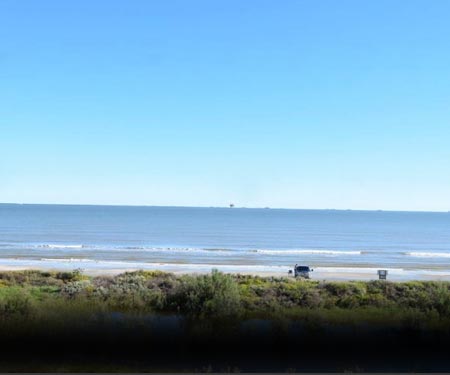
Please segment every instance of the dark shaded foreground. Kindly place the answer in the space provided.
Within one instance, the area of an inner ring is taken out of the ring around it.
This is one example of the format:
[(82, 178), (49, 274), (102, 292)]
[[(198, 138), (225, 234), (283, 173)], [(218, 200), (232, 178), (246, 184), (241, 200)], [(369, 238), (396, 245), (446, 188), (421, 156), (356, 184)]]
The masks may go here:
[(450, 359), (448, 352), (450, 336), (441, 332), (428, 332), (412, 329), (391, 329), (366, 326), (362, 327), (283, 327), (262, 321), (249, 322), (238, 327), (233, 323), (216, 321), (212, 323), (200, 322), (184, 322), (174, 329), (173, 324), (163, 324), (150, 327), (140, 319), (121, 323), (109, 321), (83, 327), (65, 327), (64, 331), (54, 330), (51, 326), (43, 327), (32, 333), (23, 332), (12, 337), (2, 337), (2, 349), (0, 355), (0, 372), (14, 371), (33, 372), (78, 371), (82, 372), (99, 371), (113, 372), (126, 371), (150, 372), (157, 371), (271, 372), (304, 371), (313, 372), (356, 371), (383, 372), (387, 371), (408, 372), (448, 372), (450, 368)]
[(237, 275), (225, 275), (215, 271), (207, 275), (176, 275), (158, 272), (136, 272), (108, 277), (86, 277), (80, 269), (72, 272), (51, 272), (29, 271), (0, 273), (0, 372), (192, 372), (196, 371), (233, 372), (343, 372), (450, 372), (450, 284), (443, 282), (347, 282), (343, 283), (308, 281), (283, 278), (266, 278)]

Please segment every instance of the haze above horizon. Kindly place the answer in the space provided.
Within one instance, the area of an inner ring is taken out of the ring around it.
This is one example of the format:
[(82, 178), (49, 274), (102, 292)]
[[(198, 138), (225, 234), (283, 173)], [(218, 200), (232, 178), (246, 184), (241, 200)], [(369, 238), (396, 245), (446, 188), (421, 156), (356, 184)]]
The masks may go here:
[(224, 206), (229, 202), (248, 207), (415, 211), (448, 211), (450, 207), (450, 38), (450, 3), (445, 0), (396, 2), (322, 1), (217, 1), (168, 2), (85, 0), (74, 2), (5, 0), (0, 3), (0, 202), (177, 206)]
[(205, 209), (227, 209), (240, 210), (238, 209), (263, 210), (269, 209), (274, 210), (287, 210), (310, 211), (336, 211), (375, 212), (410, 213), (450, 213), (450, 211), (423, 211), (417, 210), (416, 211), (400, 210), (364, 209), (353, 209), (317, 208), (286, 207), (250, 206), (252, 207), (244, 206), (235, 206), (231, 207), (226, 205), (220, 206), (172, 206), (150, 205), (146, 205), (108, 204), (91, 204), (75, 203), (77, 204), (69, 203), (28, 203), (6, 202), (0, 202), (0, 206), (17, 206), (15, 205), (24, 206), (67, 206), (96, 207), (125, 207), (148, 208), (194, 208)]

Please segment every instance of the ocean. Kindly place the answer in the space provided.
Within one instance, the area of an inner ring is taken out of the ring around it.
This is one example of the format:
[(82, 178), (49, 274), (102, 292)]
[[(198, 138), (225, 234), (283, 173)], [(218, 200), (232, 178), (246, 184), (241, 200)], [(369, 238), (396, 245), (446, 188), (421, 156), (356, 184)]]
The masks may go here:
[(450, 213), (365, 211), (223, 208), (45, 205), (0, 204), (0, 266), (18, 267), (22, 265), (43, 268), (126, 269), (156, 269), (185, 272), (207, 272), (214, 268), (228, 272), (264, 272), (285, 273), (296, 264), (303, 264), (323, 270), (374, 270), (382, 268), (397, 272), (411, 272), (437, 275), (450, 273)]

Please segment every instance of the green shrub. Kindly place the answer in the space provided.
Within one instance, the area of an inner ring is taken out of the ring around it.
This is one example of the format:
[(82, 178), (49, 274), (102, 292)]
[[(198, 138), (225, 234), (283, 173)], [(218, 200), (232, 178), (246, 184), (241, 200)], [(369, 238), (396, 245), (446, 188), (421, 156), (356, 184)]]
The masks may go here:
[(12, 318), (26, 317), (30, 316), (33, 310), (32, 301), (28, 292), (22, 288), (12, 287), (0, 296), (0, 320), (6, 320)]
[(74, 298), (82, 294), (85, 294), (88, 290), (89, 285), (90, 287), (91, 282), (87, 280), (83, 280), (81, 281), (72, 281), (67, 283), (63, 286), (61, 290), (61, 294), (69, 298)]
[(83, 275), (83, 270), (79, 268), (72, 271), (66, 272), (59, 272), (55, 274), (56, 279), (60, 280), (64, 282), (73, 282), (85, 280), (89, 279), (89, 278)]
[(196, 315), (208, 317), (217, 316), (224, 317), (238, 314), (240, 309), (240, 295), (238, 285), (230, 275), (226, 275), (214, 269), (211, 274), (199, 276), (183, 276), (181, 283), (174, 291), (170, 297), (170, 304), (177, 307), (180, 312), (190, 315)]
[(139, 271), (125, 273), (112, 278), (108, 278), (102, 277), (94, 279), (93, 286), (94, 286), (92, 296), (111, 306), (111, 308), (121, 311), (125, 311), (136, 310), (145, 312), (164, 309), (167, 292), (159, 286), (167, 287), (169, 281), (160, 274)]
[(0, 272), (0, 284), (4, 286), (9, 286), (7, 285), (16, 286), (18, 285), (23, 286), (27, 285), (38, 286), (60, 286), (64, 283), (56, 277), (57, 274), (53, 272), (45, 272), (34, 270), (24, 270), (22, 271), (14, 271)]

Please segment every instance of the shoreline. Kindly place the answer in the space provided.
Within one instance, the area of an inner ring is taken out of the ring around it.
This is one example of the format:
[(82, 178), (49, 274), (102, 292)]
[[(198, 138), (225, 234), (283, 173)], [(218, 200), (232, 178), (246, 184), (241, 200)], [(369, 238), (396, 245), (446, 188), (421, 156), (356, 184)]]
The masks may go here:
[[(131, 262), (127, 264), (123, 262), (83, 261), (72, 259), (56, 259), (44, 261), (40, 260), (10, 259), (0, 259), (0, 272), (28, 270), (53, 271), (71, 271), (75, 269), (82, 269), (85, 274), (91, 276), (112, 276), (123, 273), (141, 270), (150, 271), (159, 271), (181, 275), (186, 274), (204, 274), (216, 269), (224, 273), (250, 275), (264, 277), (286, 277), (293, 278), (287, 271), (293, 267), (285, 266), (231, 265), (209, 264), (153, 263), (143, 263)], [(339, 281), (367, 281), (378, 280), (377, 268), (371, 267), (313, 267), (314, 271), (310, 273), (310, 280)], [(450, 270), (416, 270), (385, 267), (388, 271), (387, 281), (450, 281)]]

